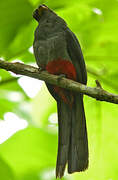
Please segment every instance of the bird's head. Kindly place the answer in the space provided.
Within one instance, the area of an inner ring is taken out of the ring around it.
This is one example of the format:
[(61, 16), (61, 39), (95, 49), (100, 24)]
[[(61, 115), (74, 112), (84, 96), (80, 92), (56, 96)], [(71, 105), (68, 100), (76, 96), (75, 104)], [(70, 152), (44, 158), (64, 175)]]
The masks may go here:
[(60, 17), (53, 11), (47, 7), (47, 6), (43, 4), (44, 5), (40, 5), (33, 13), (33, 18), (37, 20), (35, 21), (38, 21), (39, 25), (42, 24), (50, 24), (55, 25), (55, 22), (58, 26), (58, 23), (65, 24), (66, 24), (64, 20)]
[(42, 17), (43, 16), (44, 16), (48, 13), (49, 15), (49, 11), (50, 11), (48, 7), (47, 6), (43, 4), (44, 5), (40, 5), (33, 13), (33, 17), (39, 22)]

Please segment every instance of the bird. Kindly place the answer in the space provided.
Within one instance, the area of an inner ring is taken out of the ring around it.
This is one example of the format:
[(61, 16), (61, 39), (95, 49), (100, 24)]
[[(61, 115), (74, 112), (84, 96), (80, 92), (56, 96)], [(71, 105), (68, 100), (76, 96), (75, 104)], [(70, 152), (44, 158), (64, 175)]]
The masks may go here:
[[(33, 47), (35, 59), (37, 64), (40, 69), (48, 71), (48, 73), (56, 75), (59, 77), (64, 77), (78, 82), (87, 85), (87, 74), (86, 67), (84, 59), (80, 45), (78, 40), (74, 33), (70, 30), (67, 24), (64, 19), (59, 16), (45, 4), (41, 4), (35, 9), (33, 13), (33, 18), (39, 23), (34, 33), (34, 38)], [(56, 177), (60, 178), (64, 176), (65, 169), (67, 164), (69, 174), (86, 170), (88, 167), (89, 162), (88, 141), (87, 133), (86, 120), (83, 99), (83, 94), (79, 92), (76, 92), (69, 90), (53, 85), (46, 83), (46, 85), (50, 93), (57, 102), (58, 126), (58, 149), (56, 167)]]

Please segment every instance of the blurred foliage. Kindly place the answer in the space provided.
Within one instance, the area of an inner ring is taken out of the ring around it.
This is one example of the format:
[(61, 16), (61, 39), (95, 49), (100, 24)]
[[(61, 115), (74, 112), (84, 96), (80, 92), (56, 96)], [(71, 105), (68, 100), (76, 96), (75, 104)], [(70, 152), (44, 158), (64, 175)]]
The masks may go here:
[[(44, 3), (65, 19), (71, 29), (76, 35), (80, 42), (88, 69), (88, 86), (95, 86), (95, 79), (98, 79), (106, 90), (116, 93), (118, 92), (118, 83), (117, 85), (118, 74), (118, 0), (61, 0), (57, 1), (49, 0), (0, 0), (0, 57), (6, 60), (20, 60), (26, 63), (36, 63), (33, 55), (29, 50), (33, 43), (34, 31), (37, 25), (37, 24), (32, 17), (32, 12), (39, 4)], [(55, 176), (54, 169), (55, 169), (57, 148), (57, 125), (49, 121), (50, 115), (56, 112), (56, 103), (43, 85), (41, 91), (31, 100), (18, 83), (18, 76), (17, 78), (12, 74), (4, 70), (0, 70), (0, 119), (3, 120), (4, 114), (10, 111), (25, 119), (29, 122), (29, 127), (18, 132), (2, 144), (0, 146), (0, 180), (54, 180)], [(85, 105), (87, 120), (89, 143), (90, 164), (88, 171), (81, 173), (76, 173), (72, 175), (67, 175), (62, 179), (85, 180), (118, 180), (118, 155), (117, 151), (118, 137), (118, 133), (117, 129), (118, 125), (117, 119), (118, 109), (117, 105), (104, 102), (97, 102), (96, 100), (86, 96), (85, 99)], [(9, 94), (15, 92), (21, 94), (21, 99), (17, 101), (11, 100)]]

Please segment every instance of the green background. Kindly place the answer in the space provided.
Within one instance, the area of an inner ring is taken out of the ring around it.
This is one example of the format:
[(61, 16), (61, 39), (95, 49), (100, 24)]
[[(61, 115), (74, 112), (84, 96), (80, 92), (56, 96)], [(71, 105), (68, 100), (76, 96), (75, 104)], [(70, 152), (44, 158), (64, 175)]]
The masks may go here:
[[(10, 61), (18, 59), (27, 64), (35, 62), (34, 56), (28, 49), (32, 46), (34, 35), (34, 31), (37, 25), (35, 21), (32, 17), (33, 10), (40, 4), (44, 3), (52, 9), (65, 20), (70, 28), (77, 36), (80, 42), (87, 66), (88, 74), (88, 85), (95, 87), (95, 79), (99, 80), (103, 88), (113, 93), (118, 93), (118, 0), (60, 0), (56, 1), (52, 0), (43, 1), (35, 0), (0, 0), (0, 56), (6, 60)], [(29, 125), (26, 129), (19, 131), (6, 141), (0, 145), (0, 180), (54, 180), (55, 176), (54, 169), (55, 171), (57, 148), (57, 124), (50, 123), (48, 119), (51, 114), (56, 112), (56, 103), (49, 93), (44, 85), (37, 95), (33, 98), (29, 98), (17, 82), (18, 78), (12, 77), (10, 73), (0, 69), (0, 121), (2, 121), (5, 113), (8, 112), (12, 112), (28, 121)], [(89, 147), (89, 167), (87, 171), (70, 175), (65, 174), (63, 179), (84, 180), (118, 180), (118, 105), (97, 101), (89, 97), (85, 96), (85, 108), (87, 120)], [(21, 93), (23, 98), (17, 102), (11, 101), (6, 94), (15, 91)], [(25, 110), (22, 108), (26, 103), (31, 107)]]

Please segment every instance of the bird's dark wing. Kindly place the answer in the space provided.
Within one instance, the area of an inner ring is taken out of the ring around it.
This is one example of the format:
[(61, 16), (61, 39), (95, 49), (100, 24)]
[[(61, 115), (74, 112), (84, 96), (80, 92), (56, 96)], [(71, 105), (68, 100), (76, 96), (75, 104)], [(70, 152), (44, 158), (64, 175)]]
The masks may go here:
[(67, 46), (67, 50), (70, 57), (75, 68), (76, 68), (77, 76), (77, 81), (81, 83), (86, 84), (87, 82), (87, 75), (86, 68), (83, 56), (80, 45), (76, 37), (72, 31), (71, 31), (68, 27), (65, 31)]
[[(73, 92), (74, 96), (74, 103), (72, 108), (71, 117), (71, 132), (69, 148), (68, 159), (68, 172), (71, 173), (75, 172), (84, 171), (88, 166), (88, 142), (87, 138), (86, 119), (84, 110), (83, 99), (83, 94)], [(87, 82), (87, 74), (84, 59), (82, 53), (81, 48), (77, 39), (73, 32), (67, 28), (65, 32), (66, 36), (67, 48), (68, 53), (73, 64), (76, 70), (77, 76), (77, 81), (81, 83), (86, 84)]]

